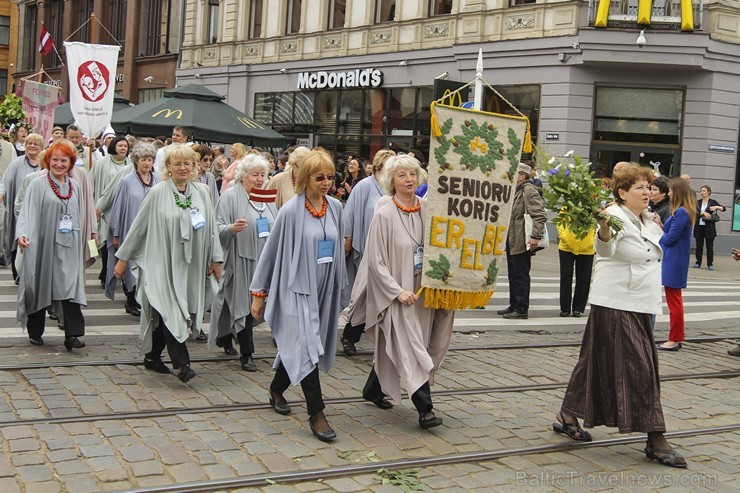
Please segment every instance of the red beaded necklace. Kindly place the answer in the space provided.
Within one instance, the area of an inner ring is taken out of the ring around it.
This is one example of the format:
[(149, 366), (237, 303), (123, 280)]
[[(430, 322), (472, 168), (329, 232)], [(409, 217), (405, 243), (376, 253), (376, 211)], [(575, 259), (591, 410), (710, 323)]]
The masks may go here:
[(142, 185), (143, 186), (148, 188), (152, 186), (153, 184), (153, 180), (154, 176), (150, 171), (149, 183), (148, 184), (144, 182), (138, 170), (135, 170), (136, 175)]
[(412, 207), (406, 207), (401, 204), (396, 200), (395, 196), (393, 196), (392, 199), (393, 203), (403, 212), (408, 214), (412, 213), (417, 212), (421, 209), (421, 203), (419, 202), (416, 206)]
[(316, 218), (320, 218), (324, 217), (327, 211), (327, 202), (325, 198), (322, 198), (323, 204), (321, 211), (317, 212), (313, 206), (307, 198), (305, 202), (305, 206), (308, 211), (312, 216)]
[(67, 200), (72, 196), (73, 190), (72, 183), (73, 182), (69, 181), (69, 191), (68, 195), (64, 196), (61, 195), (59, 187), (56, 184), (52, 179), (52, 174), (49, 172), (47, 176), (50, 186), (52, 190), (59, 199), (63, 200)]

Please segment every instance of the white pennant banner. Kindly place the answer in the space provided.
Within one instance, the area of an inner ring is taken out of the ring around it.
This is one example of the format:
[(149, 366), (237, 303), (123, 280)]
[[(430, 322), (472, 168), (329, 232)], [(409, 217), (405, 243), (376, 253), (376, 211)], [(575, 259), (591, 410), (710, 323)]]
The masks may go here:
[(73, 116), (81, 131), (89, 137), (97, 136), (111, 121), (113, 108), (116, 71), (120, 47), (113, 45), (99, 45), (76, 42), (64, 42), (67, 57), (70, 94), (70, 105)]

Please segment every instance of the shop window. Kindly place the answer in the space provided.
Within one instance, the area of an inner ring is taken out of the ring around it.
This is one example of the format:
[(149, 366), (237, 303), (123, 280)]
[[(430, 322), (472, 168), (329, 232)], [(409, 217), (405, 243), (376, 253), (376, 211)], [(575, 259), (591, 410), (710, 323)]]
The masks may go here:
[(253, 116), (256, 121), (267, 126), (272, 125), (273, 121), (273, 107), (274, 93), (259, 93), (255, 95), (255, 103)]
[(208, 35), (207, 44), (216, 44), (218, 41), (219, 25), (220, 7), (219, 0), (209, 0), (208, 3), (209, 10), (208, 13), (209, 18), (208, 25)]
[[(737, 158), (736, 165), (736, 176), (735, 180), (734, 201), (732, 212), (732, 231), (740, 231), (740, 153)], [(740, 140), (737, 144), (740, 145)]]
[(452, 0), (429, 0), (429, 16), (433, 16), (449, 14), (452, 12)]
[[(110, 35), (103, 30), (98, 30), (97, 32), (103, 31), (102, 36), (108, 36), (110, 44), (120, 44), (122, 47), (119, 53), (119, 58), (124, 57), (124, 52), (126, 32), (127, 0), (109, 0), (107, 14)], [(63, 4), (60, 0), (58, 3)], [(95, 41), (100, 43), (100, 40)]]
[(24, 26), (20, 35), (22, 42), (22, 52), (23, 56), (19, 57), (20, 63), (21, 70), (35, 70), (36, 58), (38, 51), (39, 38), (37, 34), (37, 23), (38, 11), (37, 4), (25, 4)]
[(250, 15), (249, 34), (249, 38), (252, 39), (260, 38), (262, 35), (263, 2), (263, 0), (253, 0), (250, 4)]
[(679, 145), (681, 140), (681, 124), (683, 109), (684, 91), (671, 89), (648, 89), (632, 87), (597, 87), (594, 124), (594, 141), (629, 142), (636, 142), (654, 144), (668, 144)]
[(301, 12), (302, 0), (288, 0), (287, 5), (286, 30), (286, 34), (295, 34), (300, 32)]
[(9, 44), (10, 32), (10, 17), (6, 16), (0, 16), (0, 45), (6, 46)]
[(375, 23), (379, 23), (392, 22), (395, 18), (396, 4), (396, 0), (376, 0)]
[(163, 97), (164, 93), (164, 88), (152, 88), (150, 89), (140, 89), (138, 92), (138, 104), (140, 104), (155, 100)]
[(273, 105), (274, 111), (273, 121), (277, 124), (283, 124), (287, 123), (289, 124), (293, 122), (293, 97), (294, 93), (289, 93), (276, 93), (274, 96), (274, 101)]
[[(314, 93), (312, 92), (304, 93), (306, 92), (301, 92), (297, 93), (294, 93), (294, 121), (297, 126), (313, 126), (314, 102)], [(312, 127), (310, 131), (314, 131)]]
[(346, 0), (329, 0), (328, 22), (327, 29), (339, 29), (344, 28), (346, 7)]
[[(502, 96), (519, 110), (523, 115), (528, 117), (530, 121), (531, 131), (531, 135), (535, 144), (538, 131), (540, 100), (541, 87), (537, 84), (531, 84), (527, 85), (495, 86), (495, 88), (498, 92)], [(509, 115), (519, 115), (499, 96), (486, 88), (485, 95), (484, 109), (491, 112)]]
[(316, 98), (316, 102), (314, 106), (314, 121), (319, 133), (326, 134), (334, 134), (336, 131), (336, 123), (338, 103), (338, 91), (322, 91), (317, 93)]

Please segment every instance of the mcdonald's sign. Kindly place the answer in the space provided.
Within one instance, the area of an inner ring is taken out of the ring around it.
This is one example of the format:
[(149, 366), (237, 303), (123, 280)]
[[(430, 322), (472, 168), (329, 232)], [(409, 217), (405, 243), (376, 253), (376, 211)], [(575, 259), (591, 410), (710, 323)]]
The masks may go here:
[(248, 128), (264, 128), (263, 126), (256, 122), (244, 117), (238, 117), (238, 121)]
[(469, 86), (457, 92), (454, 92), (466, 85), (465, 83), (454, 81), (435, 79), (434, 84), (434, 100), (439, 101), (443, 104), (458, 107), (469, 100)]
[(166, 108), (160, 110), (156, 112), (152, 115), (152, 119), (157, 117), (161, 114), (164, 113), (164, 118), (169, 118), (173, 115), (177, 114), (176, 119), (179, 119), (178, 120), (182, 118), (183, 114), (182, 110), (178, 109), (172, 110)]

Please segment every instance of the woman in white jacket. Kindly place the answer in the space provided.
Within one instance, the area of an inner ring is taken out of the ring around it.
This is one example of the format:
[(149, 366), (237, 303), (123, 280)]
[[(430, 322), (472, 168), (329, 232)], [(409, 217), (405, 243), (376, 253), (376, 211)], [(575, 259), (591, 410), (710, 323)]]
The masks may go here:
[(648, 209), (651, 174), (649, 169), (634, 164), (618, 170), (613, 177), (613, 192), (617, 203), (607, 209), (608, 215), (619, 219), (624, 226), (617, 234), (609, 227), (606, 220), (600, 221), (595, 243), (596, 257), (590, 299), (592, 307), (584, 333), (579, 359), (574, 369), (553, 429), (580, 441), (591, 441), (591, 435), (579, 427), (577, 418), (583, 418), (586, 429), (601, 425), (617, 427), (621, 433), (642, 432), (649, 434), (645, 452), (647, 457), (667, 466), (686, 468), (686, 461), (670, 447), (664, 437), (666, 429), (661, 405), (657, 353), (652, 330), (652, 315), (661, 313), (661, 263), (663, 255), (659, 242), (663, 231)]

